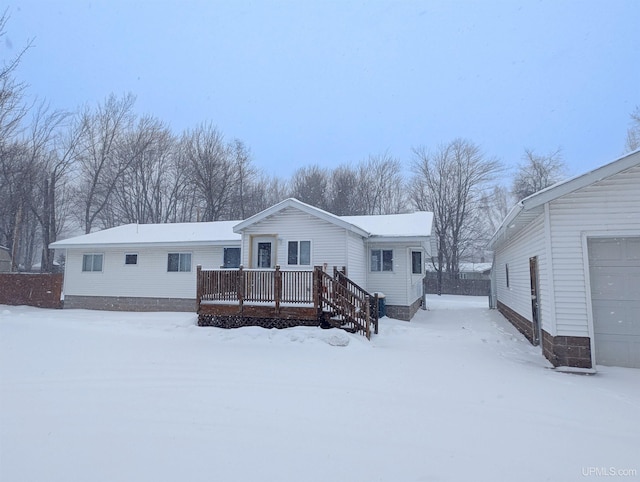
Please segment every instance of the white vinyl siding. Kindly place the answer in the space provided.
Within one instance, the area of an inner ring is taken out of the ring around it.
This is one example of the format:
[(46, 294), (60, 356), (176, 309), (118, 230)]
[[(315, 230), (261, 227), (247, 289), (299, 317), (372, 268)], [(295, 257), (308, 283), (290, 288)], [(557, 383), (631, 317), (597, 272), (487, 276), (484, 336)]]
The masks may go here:
[(347, 232), (346, 237), (347, 265), (349, 278), (357, 284), (367, 290), (367, 278), (366, 273), (367, 269), (367, 258), (365, 246), (365, 243), (362, 237), (355, 233)]
[(370, 243), (368, 247), (368, 254), (373, 250), (393, 250), (393, 271), (389, 272), (385, 271), (369, 271), (367, 282), (368, 291), (372, 293), (376, 292), (380, 292), (384, 294), (386, 298), (386, 304), (391, 305), (406, 306), (412, 303), (421, 296), (422, 290), (422, 275), (411, 275), (411, 260), (410, 251), (418, 249), (405, 243)]
[[(321, 266), (326, 263), (329, 270), (336, 266), (340, 268), (345, 265), (349, 269), (346, 253), (346, 233), (344, 229), (294, 208), (287, 208), (246, 228), (243, 232), (242, 264), (248, 268), (252, 237), (274, 235), (277, 239), (274, 247), (275, 253), (275, 264), (292, 269), (310, 269), (314, 266)], [(299, 241), (306, 240), (311, 241), (311, 266), (287, 266), (289, 241)]]
[[(103, 270), (100, 276), (82, 271), (83, 250), (77, 249), (68, 249), (64, 282), (65, 295), (92, 296), (112, 296), (174, 298), (196, 298), (196, 265), (200, 264), (206, 269), (218, 268), (223, 262), (223, 247), (188, 247), (191, 254), (191, 272), (167, 272), (168, 253), (178, 252), (176, 248), (152, 247), (154, 248), (139, 248), (138, 253), (138, 268), (134, 269), (123, 262), (126, 253), (131, 253), (130, 249), (104, 249)], [(186, 252), (187, 248), (180, 248), (179, 252)]]
[[(544, 213), (536, 218), (516, 236), (496, 249), (495, 255), (497, 299), (529, 320), (532, 318), (530, 292), (529, 257), (538, 256), (539, 275), (540, 319), (543, 329), (552, 335), (590, 337), (590, 311), (589, 300), (587, 239), (594, 236), (638, 236), (640, 232), (640, 167), (636, 167), (551, 201), (548, 205), (549, 233), (545, 232)], [(510, 288), (506, 287), (505, 264), (509, 266)], [(551, 258), (547, 257), (548, 248)]]
[(587, 300), (586, 267), (587, 253), (583, 252), (583, 236), (596, 235), (637, 235), (640, 227), (640, 167), (636, 167), (550, 202), (550, 215), (557, 328), (557, 335), (576, 336), (590, 336), (587, 321)]
[[(540, 321), (544, 330), (552, 334), (553, 328), (551, 313), (547, 311), (546, 302), (548, 295), (547, 271), (545, 265), (544, 214), (540, 214), (535, 220), (508, 243), (495, 252), (495, 265), (502, 268), (496, 270), (497, 300), (504, 304), (528, 320), (532, 321), (531, 283), (529, 259), (538, 256), (539, 282), (538, 291), (540, 311)], [(509, 277), (509, 285), (507, 288), (507, 269)]]

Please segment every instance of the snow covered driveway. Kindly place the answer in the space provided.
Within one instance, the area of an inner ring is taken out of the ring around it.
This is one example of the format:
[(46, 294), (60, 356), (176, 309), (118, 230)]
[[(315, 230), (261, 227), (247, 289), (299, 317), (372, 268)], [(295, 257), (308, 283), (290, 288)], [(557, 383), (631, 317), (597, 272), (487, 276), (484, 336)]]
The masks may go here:
[(602, 367), (594, 377), (556, 373), (535, 349), (495, 311), (488, 311), (486, 298), (442, 296), (429, 298), (429, 311), (420, 311), (411, 323), (383, 318), (379, 334), (371, 341), (336, 330), (297, 328), (279, 331), (256, 328), (229, 330), (195, 327), (195, 315), (183, 313), (121, 313), (0, 306), (0, 481), (25, 481), (455, 481), (470, 480), (567, 481), (588, 479), (612, 470), (623, 479), (640, 479), (640, 370)]

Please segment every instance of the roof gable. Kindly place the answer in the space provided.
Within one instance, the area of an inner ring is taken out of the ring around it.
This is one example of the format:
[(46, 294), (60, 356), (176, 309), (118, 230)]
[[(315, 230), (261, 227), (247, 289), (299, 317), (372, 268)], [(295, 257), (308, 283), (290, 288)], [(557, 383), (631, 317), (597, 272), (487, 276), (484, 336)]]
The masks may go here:
[(640, 149), (623, 156), (610, 163), (578, 176), (555, 184), (531, 195), (517, 203), (507, 215), (488, 243), (488, 248), (493, 249), (503, 241), (509, 239), (541, 214), (545, 204), (584, 188), (633, 168), (640, 165)]
[(302, 202), (294, 198), (289, 198), (272, 206), (252, 216), (236, 225), (233, 229), (235, 233), (240, 233), (247, 228), (288, 208), (292, 208), (297, 209), (310, 215), (358, 234), (363, 237), (367, 237), (371, 234), (360, 227), (346, 221), (340, 217), (323, 210)]

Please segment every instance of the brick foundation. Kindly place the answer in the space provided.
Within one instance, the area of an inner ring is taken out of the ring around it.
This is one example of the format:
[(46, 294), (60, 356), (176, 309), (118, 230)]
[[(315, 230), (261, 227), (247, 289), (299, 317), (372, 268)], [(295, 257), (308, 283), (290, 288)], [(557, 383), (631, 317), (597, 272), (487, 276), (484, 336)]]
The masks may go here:
[(542, 343), (544, 356), (555, 366), (563, 366), (577, 368), (592, 368), (590, 338), (588, 337), (562, 336), (553, 336), (542, 329)]
[(498, 311), (509, 321), (533, 344), (533, 322), (527, 319), (521, 315), (499, 301), (498, 300), (497, 306)]
[(410, 306), (394, 305), (386, 305), (386, 314), (388, 317), (405, 321), (410, 321), (416, 313), (422, 304), (422, 297), (413, 302)]
[(200, 314), (198, 317), (198, 326), (208, 326), (228, 329), (252, 326), (257, 326), (269, 329), (274, 328), (281, 329), (299, 326), (320, 326), (321, 320), (286, 319), (276, 318), (251, 318), (239, 316), (223, 316)]
[[(553, 336), (542, 329), (542, 338), (541, 342), (543, 354), (555, 367), (562, 366), (576, 368), (592, 368), (591, 358), (590, 337), (560, 336)], [(533, 340), (533, 323), (499, 301), (497, 304), (498, 309), (509, 322), (511, 322), (532, 344)]]
[(143, 312), (164, 311), (187, 312), (195, 312), (197, 308), (195, 299), (169, 298), (120, 297), (79, 296), (73, 295), (66, 295), (64, 301), (64, 308), (79, 309), (87, 309), (111, 311), (132, 311)]

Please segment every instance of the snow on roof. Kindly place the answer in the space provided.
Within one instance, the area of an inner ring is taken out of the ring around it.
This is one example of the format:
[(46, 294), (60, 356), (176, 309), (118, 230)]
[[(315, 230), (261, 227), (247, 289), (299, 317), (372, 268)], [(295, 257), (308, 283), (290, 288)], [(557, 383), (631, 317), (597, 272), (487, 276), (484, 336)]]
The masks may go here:
[(241, 239), (240, 235), (233, 232), (233, 228), (239, 221), (226, 221), (191, 223), (139, 224), (129, 224), (55, 242), (49, 246), (53, 249), (60, 248), (114, 246), (129, 246), (145, 244), (151, 244), (168, 246), (175, 245), (202, 245), (225, 244), (238, 244)]
[(400, 214), (378, 215), (348, 216), (341, 216), (340, 219), (355, 225), (368, 232), (373, 236), (388, 237), (422, 237), (431, 235), (433, 217), (433, 213), (429, 212), (415, 212), (413, 213)]
[(53, 249), (86, 247), (127, 246), (149, 245), (178, 246), (239, 244), (241, 240), (241, 228), (287, 207), (296, 207), (326, 220), (343, 226), (356, 232), (365, 237), (387, 238), (410, 237), (427, 237), (431, 235), (433, 214), (429, 212), (418, 212), (403, 214), (356, 216), (336, 216), (293, 199), (288, 199), (244, 221), (225, 221), (193, 223), (141, 224), (129, 224), (55, 242), (49, 246)]

